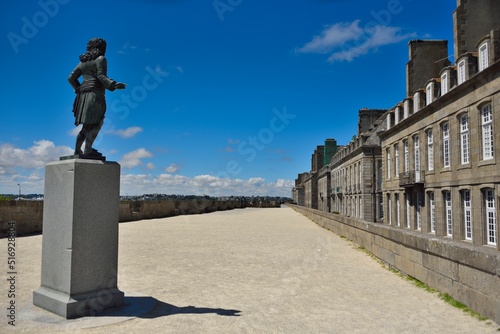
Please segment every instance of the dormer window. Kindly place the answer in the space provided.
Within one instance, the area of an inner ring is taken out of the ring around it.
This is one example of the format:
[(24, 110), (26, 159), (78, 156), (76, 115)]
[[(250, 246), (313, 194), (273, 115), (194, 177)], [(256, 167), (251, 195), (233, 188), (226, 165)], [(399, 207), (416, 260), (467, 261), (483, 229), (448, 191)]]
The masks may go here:
[(418, 112), (421, 108), (422, 107), (420, 103), (420, 91), (419, 93), (418, 91), (414, 93), (413, 102), (414, 113)]
[(478, 63), (479, 71), (481, 71), (485, 69), (489, 66), (489, 52), (488, 41), (486, 41), (480, 45), (479, 48), (479, 55), (478, 59), (479, 65)]
[(433, 87), (433, 81), (426, 86), (426, 105), (429, 105), (434, 100)]
[(403, 105), (404, 111), (404, 116), (405, 118), (410, 117), (408, 116), (412, 114), (412, 108), (413, 104), (411, 98), (406, 98), (404, 101)]
[(464, 59), (458, 63), (458, 84), (460, 84), (466, 81), (466, 60)]
[(446, 72), (441, 75), (441, 95), (442, 95), (446, 94), (449, 90), (448, 73), (449, 72)]

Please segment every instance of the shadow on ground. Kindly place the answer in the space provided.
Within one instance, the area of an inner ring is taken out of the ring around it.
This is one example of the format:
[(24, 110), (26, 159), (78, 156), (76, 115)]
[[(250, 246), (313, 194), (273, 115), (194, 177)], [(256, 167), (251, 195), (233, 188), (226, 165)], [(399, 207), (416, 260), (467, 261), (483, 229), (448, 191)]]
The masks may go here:
[(241, 311), (237, 310), (217, 308), (211, 308), (191, 306), (177, 306), (160, 301), (152, 297), (132, 296), (123, 298), (125, 303), (122, 307), (106, 310), (100, 313), (96, 314), (96, 316), (107, 317), (137, 317), (147, 319), (152, 319), (170, 315), (183, 314), (208, 314), (210, 313), (222, 316), (239, 316)]

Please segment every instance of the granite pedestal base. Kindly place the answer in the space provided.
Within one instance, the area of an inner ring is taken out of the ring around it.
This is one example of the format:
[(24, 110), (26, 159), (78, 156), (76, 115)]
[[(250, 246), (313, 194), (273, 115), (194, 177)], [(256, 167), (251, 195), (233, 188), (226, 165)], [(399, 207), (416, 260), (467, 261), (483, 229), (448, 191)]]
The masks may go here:
[(34, 305), (69, 319), (96, 314), (108, 308), (119, 306), (124, 303), (124, 294), (117, 287), (119, 201), (120, 167), (119, 163), (94, 160), (74, 159), (53, 162), (46, 165), (43, 223), (41, 285), (33, 294)]

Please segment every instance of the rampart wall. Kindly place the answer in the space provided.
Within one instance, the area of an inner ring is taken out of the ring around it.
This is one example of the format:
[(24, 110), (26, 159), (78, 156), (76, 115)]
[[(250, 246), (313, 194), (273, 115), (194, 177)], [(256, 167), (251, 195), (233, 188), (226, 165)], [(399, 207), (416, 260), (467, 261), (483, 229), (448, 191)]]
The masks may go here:
[[(138, 220), (147, 219), (161, 218), (179, 215), (199, 214), (247, 207), (251, 204), (244, 200), (226, 200), (204, 199), (164, 199), (166, 200), (126, 201), (121, 201), (119, 209), (119, 218), (120, 222), (134, 221)], [(18, 236), (41, 233), (43, 228), (43, 201), (0, 201), (0, 238), (7, 236), (8, 222), (16, 222), (16, 233)], [(277, 207), (281, 203), (274, 201), (263, 201), (256, 204), (260, 207)]]
[(436, 237), (431, 234), (388, 226), (383, 224), (366, 222), (335, 214), (295, 205), (288, 205), (293, 209), (307, 217), (319, 225), (362, 246), (389, 266), (421, 281), (441, 292), (446, 293), (475, 311), (495, 321), (500, 324), (500, 253), (492, 247), (482, 246), (475, 246), (469, 243), (454, 241)]

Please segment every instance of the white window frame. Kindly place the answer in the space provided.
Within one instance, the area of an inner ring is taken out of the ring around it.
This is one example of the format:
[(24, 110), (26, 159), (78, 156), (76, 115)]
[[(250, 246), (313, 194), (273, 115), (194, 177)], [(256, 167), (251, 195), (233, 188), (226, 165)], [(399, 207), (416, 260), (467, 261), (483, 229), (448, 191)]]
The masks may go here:
[(464, 225), (465, 239), (466, 240), (472, 240), (472, 214), (471, 197), (470, 190), (465, 190), (462, 192), (463, 200)]
[(457, 76), (458, 84), (461, 84), (466, 81), (466, 70), (465, 72), (466, 66), (466, 59), (462, 59), (458, 64)]
[(466, 164), (470, 163), (470, 155), (469, 132), (469, 119), (468, 114), (465, 114), (460, 117), (460, 132), (461, 158), (461, 162), (462, 164)]
[(497, 245), (497, 238), (496, 215), (496, 211), (495, 194), (493, 189), (486, 189), (484, 192), (485, 201), (486, 225), (486, 230), (487, 244), (495, 246)]
[(406, 212), (406, 228), (410, 228), (410, 219), (411, 215), (410, 202), (410, 198), (409, 194), (405, 194)]
[(451, 237), (453, 233), (453, 216), (452, 203), (451, 192), (449, 191), (444, 191), (443, 193), (443, 197), (445, 205), (445, 212), (446, 232), (446, 236)]
[(396, 226), (400, 226), (400, 203), (399, 194), (395, 194), (396, 210)]
[(450, 154), (451, 147), (450, 146), (450, 136), (449, 123), (447, 122), (442, 124), (442, 128), (443, 146), (443, 167), (448, 168), (446, 167), (450, 167), (451, 163)]
[(399, 178), (399, 145), (397, 144), (394, 145), (395, 157), (395, 178)]
[(419, 137), (420, 136), (416, 135), (414, 137), (414, 164), (415, 176), (415, 180), (416, 182), (420, 182), (420, 144)]
[(494, 144), (493, 121), (493, 116), (492, 107), (490, 103), (489, 103), (481, 107), (481, 115), (482, 137), (483, 160), (488, 160), (494, 158)]
[(409, 117), (410, 113), (409, 114), (410, 108), (410, 100), (408, 99), (407, 98), (404, 102), (404, 118), (405, 118)]
[(408, 140), (404, 140), (403, 142), (404, 150), (404, 169), (403, 169), (405, 174), (408, 174), (409, 170), (409, 153)]
[(435, 221), (436, 223), (435, 216), (435, 205), (434, 192), (429, 192), (428, 194), (429, 198), (429, 202), (430, 212), (429, 211), (430, 217), (430, 229), (431, 233), (435, 233)]
[(388, 148), (386, 149), (387, 163), (387, 179), (391, 179), (391, 157), (390, 148)]
[(487, 41), (485, 42), (479, 46), (478, 55), (478, 71), (482, 71), (488, 67), (489, 65), (489, 46)]
[(418, 112), (421, 108), (420, 101), (420, 92), (415, 92), (413, 96), (413, 113), (414, 113)]
[(428, 105), (432, 103), (434, 99), (433, 88), (433, 81), (426, 86), (426, 105)]
[(428, 170), (430, 171), (434, 170), (434, 160), (433, 141), (433, 134), (432, 129), (431, 129), (427, 131), (427, 154)]
[(416, 220), (417, 230), (421, 230), (421, 221), (422, 223), (421, 216), (421, 209), (422, 193), (417, 193), (416, 206), (415, 204), (416, 210)]
[(441, 75), (441, 96), (445, 94), (449, 91), (448, 78), (448, 73), (446, 72)]
[(387, 194), (388, 207), (388, 211), (389, 225), (392, 225), (392, 204), (391, 195), (389, 194)]

